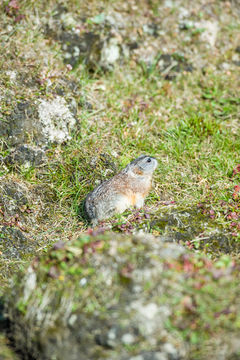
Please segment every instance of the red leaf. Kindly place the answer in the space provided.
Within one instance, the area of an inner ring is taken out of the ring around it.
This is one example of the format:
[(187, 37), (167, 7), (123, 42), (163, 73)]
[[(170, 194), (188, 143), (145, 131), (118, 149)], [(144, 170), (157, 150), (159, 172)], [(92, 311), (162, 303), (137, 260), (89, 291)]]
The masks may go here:
[(239, 192), (240, 190), (240, 185), (236, 185), (235, 187), (234, 185), (234, 190), (235, 192)]
[(235, 169), (234, 167), (233, 174), (233, 175), (237, 175), (235, 174), (240, 173), (240, 165), (239, 163), (236, 167)]
[(13, 9), (18, 10), (20, 7), (17, 0), (11, 0), (8, 4), (9, 7)]
[(169, 200), (171, 201), (165, 201), (164, 200), (163, 205), (169, 205), (177, 203), (175, 202), (177, 201), (173, 201)]
[(17, 23), (21, 21), (21, 20), (25, 18), (25, 15), (21, 14), (17, 16), (16, 16), (14, 20), (15, 23)]
[(190, 261), (186, 260), (184, 261), (183, 270), (186, 272), (192, 272), (194, 270), (194, 266), (193, 265)]
[(227, 215), (227, 219), (238, 219), (238, 214), (236, 212), (232, 212)]
[(233, 199), (236, 200), (237, 200), (237, 199), (239, 196), (240, 189), (240, 185), (235, 185), (234, 188)]

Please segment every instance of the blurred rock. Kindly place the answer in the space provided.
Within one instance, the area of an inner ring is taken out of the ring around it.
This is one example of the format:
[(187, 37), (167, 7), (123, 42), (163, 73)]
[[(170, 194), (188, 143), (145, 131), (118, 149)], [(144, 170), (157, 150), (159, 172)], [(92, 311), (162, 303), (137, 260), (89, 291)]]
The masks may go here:
[[(66, 359), (70, 360), (97, 359), (125, 360), (137, 357), (145, 359), (181, 359), (186, 354), (184, 345), (178, 338), (172, 338), (163, 325), (171, 313), (171, 308), (159, 302), (159, 296), (164, 293), (165, 285), (160, 279), (164, 270), (165, 252), (167, 246), (168, 254), (167, 260), (176, 259), (185, 252), (183, 248), (174, 244), (164, 244), (156, 238), (150, 235), (128, 237), (114, 234), (95, 238), (83, 247), (81, 242), (67, 243), (59, 248), (50, 250), (49, 254), (35, 261), (27, 270), (25, 274), (21, 274), (11, 289), (8, 300), (7, 312), (11, 321), (11, 330), (17, 347), (26, 357), (28, 353), (39, 360), (54, 358), (60, 360)], [(151, 291), (143, 291), (145, 284), (151, 282)], [(133, 248), (137, 261), (130, 260)], [(62, 261), (67, 265), (64, 273), (61, 267)], [(23, 309), (19, 311), (19, 303)]]
[(64, 31), (58, 35), (57, 34), (57, 38), (60, 42), (62, 46), (64, 62), (73, 66), (77, 65), (81, 61), (86, 64), (90, 63), (89, 62), (89, 58), (91, 54), (93, 48), (99, 48), (100, 44), (100, 39), (99, 35), (95, 34), (92, 32), (87, 32), (80, 36), (74, 33)]
[(235, 65), (240, 66), (240, 51), (239, 54), (236, 50), (236, 53), (232, 56), (232, 60)]
[(213, 21), (202, 20), (202, 21), (195, 23), (195, 25), (197, 29), (201, 29), (203, 30), (200, 34), (200, 39), (208, 44), (212, 47), (214, 47), (217, 39), (218, 31), (219, 29), (218, 22), (211, 20)]
[(179, 27), (180, 30), (188, 30), (194, 27), (194, 22), (190, 20), (188, 21), (180, 22)]
[[(7, 176), (1, 177), (0, 188), (0, 254), (1, 260), (6, 261), (9, 259), (20, 259), (24, 260), (35, 256), (36, 250), (39, 246), (39, 242), (33, 234), (36, 228), (38, 228), (36, 218), (42, 216), (46, 207), (43, 201), (45, 192), (43, 188), (41, 189), (41, 193), (31, 185), (19, 181), (17, 178)], [(1, 272), (8, 273), (13, 270), (7, 267)], [(14, 267), (17, 266), (14, 262)], [(2, 266), (2, 261), (0, 265)]]
[(146, 34), (156, 37), (160, 34), (158, 32), (159, 30), (158, 25), (154, 23), (149, 23), (151, 24), (147, 24), (143, 25), (143, 30)]
[(17, 83), (16, 82), (17, 76), (18, 75), (16, 71), (10, 70), (6, 72), (6, 74), (9, 78), (9, 81), (13, 84)]
[[(92, 236), (84, 234), (74, 241), (58, 244), (41, 257), (37, 258), (11, 282), (10, 288), (5, 296), (5, 310), (10, 322), (10, 332), (16, 347), (27, 360), (29, 355), (38, 360), (52, 359), (63, 360), (97, 360), (101, 359), (112, 360), (180, 360), (195, 359), (196, 351), (200, 360), (206, 359), (206, 349), (211, 349), (212, 360), (230, 360), (239, 351), (238, 328), (237, 322), (228, 320), (229, 313), (233, 317), (239, 313), (238, 295), (239, 273), (233, 262), (220, 265), (201, 255), (188, 252), (177, 244), (163, 243), (160, 238), (148, 234), (121, 236), (115, 233), (109, 234)], [(196, 344), (191, 342), (191, 335), (199, 336), (196, 350)], [(192, 324), (198, 324), (197, 328), (191, 329)], [(219, 323), (218, 308), (222, 317)], [(208, 325), (206, 328), (206, 314)], [(211, 345), (213, 332), (214, 339)]]
[(157, 66), (162, 74), (163, 75), (168, 79), (171, 80), (175, 78), (177, 73), (184, 71), (188, 72), (192, 72), (193, 70), (193, 66), (189, 63), (187, 61), (183, 54), (173, 53), (175, 54), (165, 54), (161, 55), (157, 64)]
[(120, 60), (121, 56), (121, 44), (120, 44), (118, 39), (114, 37), (110, 37), (112, 38), (106, 39), (103, 43), (103, 45), (101, 50), (100, 57), (99, 65), (104, 69), (109, 70), (113, 69), (115, 63)]
[(129, 41), (129, 36), (127, 35), (128, 40), (125, 44), (125, 36), (126, 28), (130, 24), (125, 20), (129, 18), (116, 11), (112, 11), (109, 14), (101, 13), (87, 20), (91, 25), (90, 29), (87, 21), (79, 18), (77, 22), (71, 14), (62, 9), (61, 11), (57, 10), (57, 14), (53, 20), (47, 23), (46, 30), (46, 36), (54, 39), (60, 43), (62, 47), (64, 62), (74, 67), (81, 63), (86, 64), (91, 71), (99, 70), (99, 68), (106, 70), (112, 70), (116, 64), (121, 63), (125, 58), (129, 56), (129, 48), (127, 44)]
[(58, 38), (62, 45), (63, 54), (64, 58), (64, 62), (75, 66), (81, 62), (87, 65), (91, 70), (95, 70), (99, 68), (106, 70), (112, 70), (115, 64), (122, 60), (124, 57), (128, 56), (128, 49), (127, 45), (123, 45), (120, 37), (116, 37), (110, 34), (107, 36), (101, 36), (92, 32), (87, 32), (80, 36), (74, 33), (66, 32), (62, 32)]

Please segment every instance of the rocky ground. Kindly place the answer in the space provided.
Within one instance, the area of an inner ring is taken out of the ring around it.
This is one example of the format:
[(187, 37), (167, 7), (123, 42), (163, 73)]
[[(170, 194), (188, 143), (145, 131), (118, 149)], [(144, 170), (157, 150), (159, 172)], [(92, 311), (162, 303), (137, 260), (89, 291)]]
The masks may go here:
[[(0, 225), (1, 308), (0, 359), (110, 359), (135, 360), (206, 359), (210, 352), (213, 359), (234, 360), (240, 357), (239, 251), (240, 231), (240, 136), (239, 125), (240, 103), (239, 93), (240, 77), (240, 6), (238, 1), (180, 1), (164, 0), (113, 2), (104, 1), (76, 2), (13, 0), (1, 4), (0, 25), (1, 62), (0, 79)], [(143, 209), (137, 211), (133, 209), (102, 223), (95, 229), (91, 228), (84, 216), (83, 201), (88, 192), (142, 153), (153, 155), (160, 161), (154, 177), (154, 186)]]

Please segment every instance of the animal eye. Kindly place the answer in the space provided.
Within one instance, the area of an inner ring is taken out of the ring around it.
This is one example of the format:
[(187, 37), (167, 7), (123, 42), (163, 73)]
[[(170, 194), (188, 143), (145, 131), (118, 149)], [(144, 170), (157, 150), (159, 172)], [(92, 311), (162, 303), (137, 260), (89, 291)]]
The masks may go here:
[(151, 162), (151, 158), (148, 158), (147, 161), (149, 164)]

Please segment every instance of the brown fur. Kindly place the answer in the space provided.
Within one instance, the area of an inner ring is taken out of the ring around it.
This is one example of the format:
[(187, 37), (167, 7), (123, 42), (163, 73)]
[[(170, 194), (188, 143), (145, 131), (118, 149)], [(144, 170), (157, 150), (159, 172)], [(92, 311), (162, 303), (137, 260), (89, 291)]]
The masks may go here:
[(152, 176), (153, 172), (157, 166), (157, 162), (155, 159), (148, 161), (150, 158), (146, 156), (141, 156), (132, 162), (123, 170), (112, 178), (101, 184), (88, 195), (85, 202), (85, 208), (87, 213), (93, 224), (96, 224), (98, 221), (106, 218), (117, 212), (121, 213), (131, 206), (141, 207), (143, 205), (145, 197), (147, 196), (151, 188), (152, 182)]
[(137, 175), (142, 175), (145, 173), (140, 169), (137, 168), (133, 170), (133, 174), (134, 173)]

